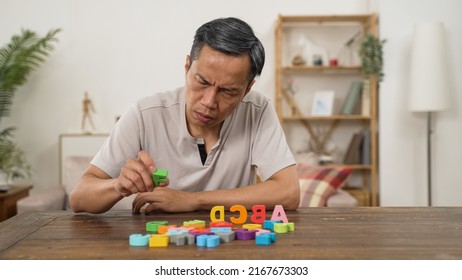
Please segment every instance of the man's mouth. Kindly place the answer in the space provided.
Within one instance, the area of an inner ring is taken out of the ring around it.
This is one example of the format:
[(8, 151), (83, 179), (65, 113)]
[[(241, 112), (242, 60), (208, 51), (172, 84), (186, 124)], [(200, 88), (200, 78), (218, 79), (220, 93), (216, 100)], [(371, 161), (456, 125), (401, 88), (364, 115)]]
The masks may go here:
[(212, 118), (212, 117), (206, 114), (200, 113), (201, 112), (197, 112), (195, 113), (197, 120), (201, 121), (199, 122), (207, 123), (214, 118)]

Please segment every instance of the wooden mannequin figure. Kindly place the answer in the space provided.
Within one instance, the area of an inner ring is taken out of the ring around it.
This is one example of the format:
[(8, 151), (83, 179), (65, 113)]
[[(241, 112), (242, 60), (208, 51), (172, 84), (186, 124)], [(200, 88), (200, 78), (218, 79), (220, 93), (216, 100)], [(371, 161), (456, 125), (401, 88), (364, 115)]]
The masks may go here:
[(85, 92), (84, 94), (84, 98), (82, 102), (83, 104), (83, 113), (81, 127), (82, 131), (86, 130), (85, 129), (86, 119), (88, 118), (89, 121), (92, 128), (93, 129), (95, 129), (94, 123), (93, 122), (92, 113), (96, 112), (95, 111), (91, 100), (88, 96), (88, 92)]

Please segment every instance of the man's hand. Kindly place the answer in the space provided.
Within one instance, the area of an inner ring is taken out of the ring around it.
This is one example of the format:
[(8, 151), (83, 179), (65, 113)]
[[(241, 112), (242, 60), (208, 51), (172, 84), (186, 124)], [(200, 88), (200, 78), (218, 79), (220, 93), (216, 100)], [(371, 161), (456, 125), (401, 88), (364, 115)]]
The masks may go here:
[(139, 193), (135, 198), (132, 205), (133, 213), (139, 213), (142, 207), (146, 205), (145, 210), (146, 213), (158, 211), (159, 212), (191, 212), (197, 210), (196, 199), (194, 199), (194, 195), (196, 195), (196, 193), (181, 191), (165, 187), (157, 188), (150, 192)]
[[(129, 196), (133, 194), (145, 192), (151, 192), (155, 186), (152, 180), (152, 173), (156, 168), (153, 160), (150, 156), (146, 151), (140, 151), (137, 158), (129, 159), (124, 167), (122, 168), (119, 176), (116, 180), (115, 188), (118, 193), (125, 197)], [(167, 182), (159, 185), (163, 186), (168, 186), (168, 179)]]

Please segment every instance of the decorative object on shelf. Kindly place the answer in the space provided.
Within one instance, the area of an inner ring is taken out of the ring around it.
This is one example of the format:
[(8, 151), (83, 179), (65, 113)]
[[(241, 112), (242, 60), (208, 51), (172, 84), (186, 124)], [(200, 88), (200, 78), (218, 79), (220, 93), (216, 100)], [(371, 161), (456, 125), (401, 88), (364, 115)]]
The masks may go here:
[(302, 61), (311, 66), (315, 65), (317, 66), (321, 66), (328, 61), (328, 56), (326, 48), (323, 47), (317, 44), (311, 39), (304, 34), (300, 34), (297, 43), (296, 52), (293, 58), (299, 56), (304, 60)]
[[(12, 36), (10, 43), (0, 49), (0, 119), (9, 116), (12, 103), (18, 88), (26, 83), (28, 77), (31, 72), (37, 69), (54, 48), (52, 43), (57, 41), (56, 36), (60, 29), (55, 29), (50, 31), (43, 37), (39, 37), (36, 33), (24, 28), (19, 35)], [(13, 133), (17, 127), (8, 127), (0, 130), (0, 170), (5, 172), (8, 180), (13, 180), (17, 178), (27, 178), (30, 174), (30, 167), (26, 160), (23, 150), (17, 144), (14, 140)]]
[[(291, 77), (287, 77), (283, 85), (283, 91), (290, 94), (292, 97), (292, 99), (296, 92), (296, 89), (294, 85), (294, 79)], [(294, 101), (291, 105), (292, 116), (296, 116), (297, 114), (297, 110), (295, 102)]]
[(316, 136), (316, 138), (312, 137), (308, 142), (308, 153), (311, 153), (316, 156), (317, 164), (322, 165), (329, 164), (333, 162), (333, 155), (337, 149), (336, 145), (328, 140), (328, 136), (330, 132), (326, 127), (320, 127), (312, 129)]
[(329, 66), (338, 66), (338, 60), (334, 58), (332, 59), (330, 59), (329, 62)]
[(340, 114), (345, 115), (350, 115), (355, 114), (358, 108), (359, 102), (360, 102), (361, 92), (363, 85), (361, 81), (353, 81), (350, 86), (349, 90), (342, 105), (341, 109)]
[(314, 98), (313, 98), (311, 114), (314, 116), (328, 116), (332, 115), (333, 111), (334, 97), (335, 93), (331, 90), (325, 90), (323, 91), (316, 91), (314, 94)]
[(295, 44), (294, 44), (292, 48), (294, 51), (292, 61), (292, 65), (295, 66), (302, 66), (306, 64), (305, 54), (307, 49), (309, 50), (310, 48), (307, 41), (306, 42), (306, 38), (303, 34), (299, 34)]
[(314, 55), (313, 56), (313, 65), (318, 66), (322, 66), (323, 64), (323, 62), (322, 55), (316, 54)]
[(95, 129), (95, 128), (92, 115), (95, 111), (93, 104), (91, 100), (88, 95), (88, 91), (84, 93), (84, 98), (82, 102), (82, 113), (81, 131), (85, 131), (86, 124), (87, 118), (93, 130)]
[(306, 62), (301, 55), (297, 55), (293, 58), (292, 63), (295, 66), (302, 66), (306, 64)]
[(358, 31), (347, 41), (344, 44), (340, 50), (338, 54), (338, 56), (340, 60), (340, 65), (346, 66), (350, 66), (355, 65), (355, 50), (357, 46), (354, 44), (356, 43), (358, 38), (360, 37), (361, 33), (362, 32)]
[(376, 75), (378, 83), (382, 81), (384, 76), (383, 71), (383, 45), (386, 41), (385, 39), (381, 40), (372, 34), (368, 32), (364, 37), (360, 47), (359, 54), (361, 59), (362, 73), (364, 78), (368, 79), (372, 75)]
[(432, 116), (432, 112), (442, 111), (448, 109), (450, 104), (449, 95), (449, 76), (446, 40), (444, 26), (442, 22), (424, 22), (415, 25), (411, 49), (410, 66), (409, 86), (410, 94), (410, 110), (414, 112), (427, 112), (427, 178), (428, 206), (433, 206), (432, 195), (432, 170), (431, 165), (432, 161), (431, 156)]

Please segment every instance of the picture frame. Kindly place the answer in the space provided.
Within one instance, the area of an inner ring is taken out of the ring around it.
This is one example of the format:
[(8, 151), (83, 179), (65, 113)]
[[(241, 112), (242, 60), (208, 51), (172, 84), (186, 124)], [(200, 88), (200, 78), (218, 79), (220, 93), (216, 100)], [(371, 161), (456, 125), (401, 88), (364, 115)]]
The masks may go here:
[(314, 94), (312, 105), (311, 115), (316, 116), (331, 116), (333, 113), (333, 108), (334, 102), (335, 92), (331, 90), (326, 90), (322, 91), (316, 91)]

